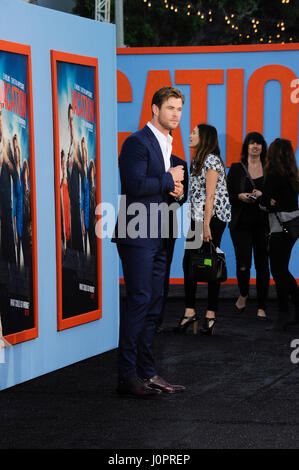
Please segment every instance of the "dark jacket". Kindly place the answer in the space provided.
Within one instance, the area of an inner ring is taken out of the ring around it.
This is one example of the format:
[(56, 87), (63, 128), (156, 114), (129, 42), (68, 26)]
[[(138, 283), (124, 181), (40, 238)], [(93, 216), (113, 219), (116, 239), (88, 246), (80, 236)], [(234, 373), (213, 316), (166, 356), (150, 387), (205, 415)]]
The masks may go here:
[[(298, 210), (298, 188), (296, 192), (291, 186), (288, 177), (277, 173), (273, 173), (266, 176), (264, 184), (264, 188), (263, 195), (261, 199), (261, 205), (267, 208), (271, 212), (290, 212)], [(273, 198), (276, 202), (276, 206), (271, 206), (270, 201)]]
[[(243, 214), (247, 207), (247, 204), (243, 202), (238, 198), (238, 194), (243, 193), (251, 193), (254, 189), (250, 180), (245, 172), (243, 167), (240, 162), (238, 163), (233, 163), (229, 171), (227, 178), (227, 183), (230, 200), (232, 208), (232, 217), (229, 226), (231, 231), (236, 229)], [(259, 200), (255, 203), (258, 204)]]
[[(168, 203), (169, 192), (174, 191), (174, 184), (173, 179), (170, 173), (165, 171), (165, 165), (161, 149), (158, 141), (153, 133), (147, 125), (143, 129), (129, 136), (123, 144), (119, 158), (119, 163), (121, 186), (121, 194), (127, 198), (121, 200), (119, 214), (112, 241), (116, 243), (150, 248), (158, 244), (162, 236), (162, 222), (160, 214), (157, 218), (156, 224), (150, 218), (150, 214), (151, 204), (155, 204)], [(134, 223), (138, 214), (133, 211), (133, 203), (141, 203), (144, 211), (140, 216), (140, 220), (139, 227), (136, 225), (136, 231), (143, 231), (143, 237), (132, 238), (128, 232), (130, 222)], [(151, 236), (150, 228), (156, 233), (156, 237)], [(129, 205), (133, 213), (128, 213)]]
[[(171, 167), (175, 167), (179, 165), (183, 165), (184, 169), (184, 179), (183, 183), (184, 189), (184, 194), (181, 200), (177, 201), (172, 195), (168, 195), (168, 206), (175, 202), (176, 202), (181, 206), (187, 201), (188, 195), (188, 169), (186, 161), (183, 160), (175, 155), (171, 155)], [(170, 210), (169, 213), (169, 238), (177, 238), (177, 230), (178, 230), (176, 214)]]

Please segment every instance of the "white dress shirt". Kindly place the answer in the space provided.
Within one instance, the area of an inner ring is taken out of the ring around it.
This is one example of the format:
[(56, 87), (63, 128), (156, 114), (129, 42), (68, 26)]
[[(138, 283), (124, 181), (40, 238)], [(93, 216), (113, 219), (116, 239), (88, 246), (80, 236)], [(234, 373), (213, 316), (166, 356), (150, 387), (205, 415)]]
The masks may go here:
[(165, 168), (166, 173), (170, 168), (171, 166), (170, 156), (171, 158), (172, 148), (172, 144), (173, 138), (168, 133), (166, 137), (162, 132), (161, 132), (154, 126), (153, 126), (151, 122), (148, 122), (147, 125), (154, 134), (158, 141), (161, 149), (164, 160)]

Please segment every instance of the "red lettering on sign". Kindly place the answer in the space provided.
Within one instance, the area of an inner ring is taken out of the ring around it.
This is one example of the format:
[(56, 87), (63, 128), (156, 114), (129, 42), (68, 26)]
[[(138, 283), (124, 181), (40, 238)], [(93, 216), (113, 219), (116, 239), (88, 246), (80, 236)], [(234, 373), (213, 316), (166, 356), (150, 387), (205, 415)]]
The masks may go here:
[[(132, 90), (130, 82), (126, 75), (122, 72), (118, 70), (117, 73), (117, 101), (118, 103), (123, 102), (132, 102)], [(118, 132), (118, 154), (120, 153), (121, 149), (122, 146), (124, 142), (132, 133), (133, 132)]]
[(191, 94), (190, 98), (191, 104), (191, 131), (198, 123), (207, 123), (208, 95), (208, 85), (217, 84), (224, 84), (224, 70), (175, 70), (175, 76), (176, 84), (187, 85), (191, 85)]
[[(149, 71), (148, 74), (146, 86), (139, 125), (139, 129), (143, 128), (152, 118), (151, 104), (154, 93), (160, 88), (166, 86), (172, 86), (170, 74), (169, 70), (157, 70), (153, 71)], [(185, 160), (185, 156), (180, 127), (179, 127), (172, 132), (173, 139), (173, 146), (172, 153), (177, 156)]]
[(265, 85), (268, 81), (273, 80), (280, 82), (282, 90), (281, 125), (281, 137), (291, 140), (295, 152), (298, 144), (298, 116), (299, 104), (291, 101), (291, 84), (293, 80), (297, 78), (293, 71), (287, 67), (279, 65), (267, 65), (256, 70), (249, 79), (247, 91), (247, 123), (246, 121), (247, 132), (256, 131), (263, 133), (264, 103), (264, 89)]
[(230, 167), (232, 163), (240, 161), (243, 138), (243, 129), (244, 95), (244, 69), (227, 69), (227, 100), (226, 123), (226, 166)]

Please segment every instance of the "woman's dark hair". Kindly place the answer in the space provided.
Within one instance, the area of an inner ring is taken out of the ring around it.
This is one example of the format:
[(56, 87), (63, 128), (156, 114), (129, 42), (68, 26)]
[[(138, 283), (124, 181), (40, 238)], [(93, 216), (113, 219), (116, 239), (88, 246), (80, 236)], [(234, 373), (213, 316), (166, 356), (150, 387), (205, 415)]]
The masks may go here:
[(278, 174), (282, 176), (286, 176), (288, 179), (292, 188), (298, 192), (299, 184), (299, 172), (293, 148), (291, 143), (288, 139), (277, 138), (270, 144), (267, 155), (267, 160), (265, 168), (265, 172), (268, 174)]
[(200, 175), (205, 161), (208, 155), (211, 154), (218, 156), (225, 170), (225, 166), (220, 155), (220, 148), (219, 148), (217, 131), (215, 127), (207, 124), (198, 124), (199, 142), (196, 148), (193, 155), (191, 165), (191, 174), (195, 176), (199, 176)]
[(266, 142), (264, 138), (260, 133), (256, 132), (251, 132), (246, 135), (246, 136), (242, 146), (242, 150), (241, 159), (243, 163), (247, 164), (248, 160), (248, 148), (249, 144), (254, 143), (256, 143), (262, 145), (262, 151), (260, 157), (262, 164), (264, 164), (266, 159), (267, 150), (267, 146)]

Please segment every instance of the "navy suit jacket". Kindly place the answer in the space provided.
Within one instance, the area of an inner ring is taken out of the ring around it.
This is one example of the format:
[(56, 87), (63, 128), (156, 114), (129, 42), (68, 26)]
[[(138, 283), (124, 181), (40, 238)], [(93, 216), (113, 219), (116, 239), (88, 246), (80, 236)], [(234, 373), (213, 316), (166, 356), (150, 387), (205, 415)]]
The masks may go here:
[[(174, 167), (180, 165), (184, 166), (184, 179), (182, 183), (184, 187), (184, 193), (183, 197), (179, 200), (168, 194), (168, 203), (169, 205), (176, 202), (181, 206), (187, 201), (188, 195), (188, 169), (186, 161), (174, 155), (171, 155), (171, 167)], [(177, 216), (173, 211), (169, 211), (169, 239), (177, 238), (177, 232), (178, 228), (177, 221)]]
[[(174, 184), (173, 179), (170, 173), (165, 171), (165, 165), (161, 149), (158, 141), (153, 133), (147, 125), (143, 129), (133, 134), (127, 138), (122, 147), (119, 159), (119, 163), (122, 197), (125, 196), (125, 200), (121, 200), (119, 213), (114, 235), (112, 241), (117, 243), (137, 246), (142, 247), (153, 247), (158, 243), (161, 238), (161, 228), (162, 224), (161, 217), (157, 217), (156, 223), (150, 220), (150, 205), (154, 203), (158, 205), (164, 202), (169, 205), (169, 193), (174, 190)], [(133, 239), (127, 229), (130, 227), (130, 223), (143, 234)], [(134, 203), (142, 203), (142, 211), (138, 212), (141, 206), (135, 206), (137, 211), (134, 212)], [(151, 236), (151, 228), (155, 235)]]

